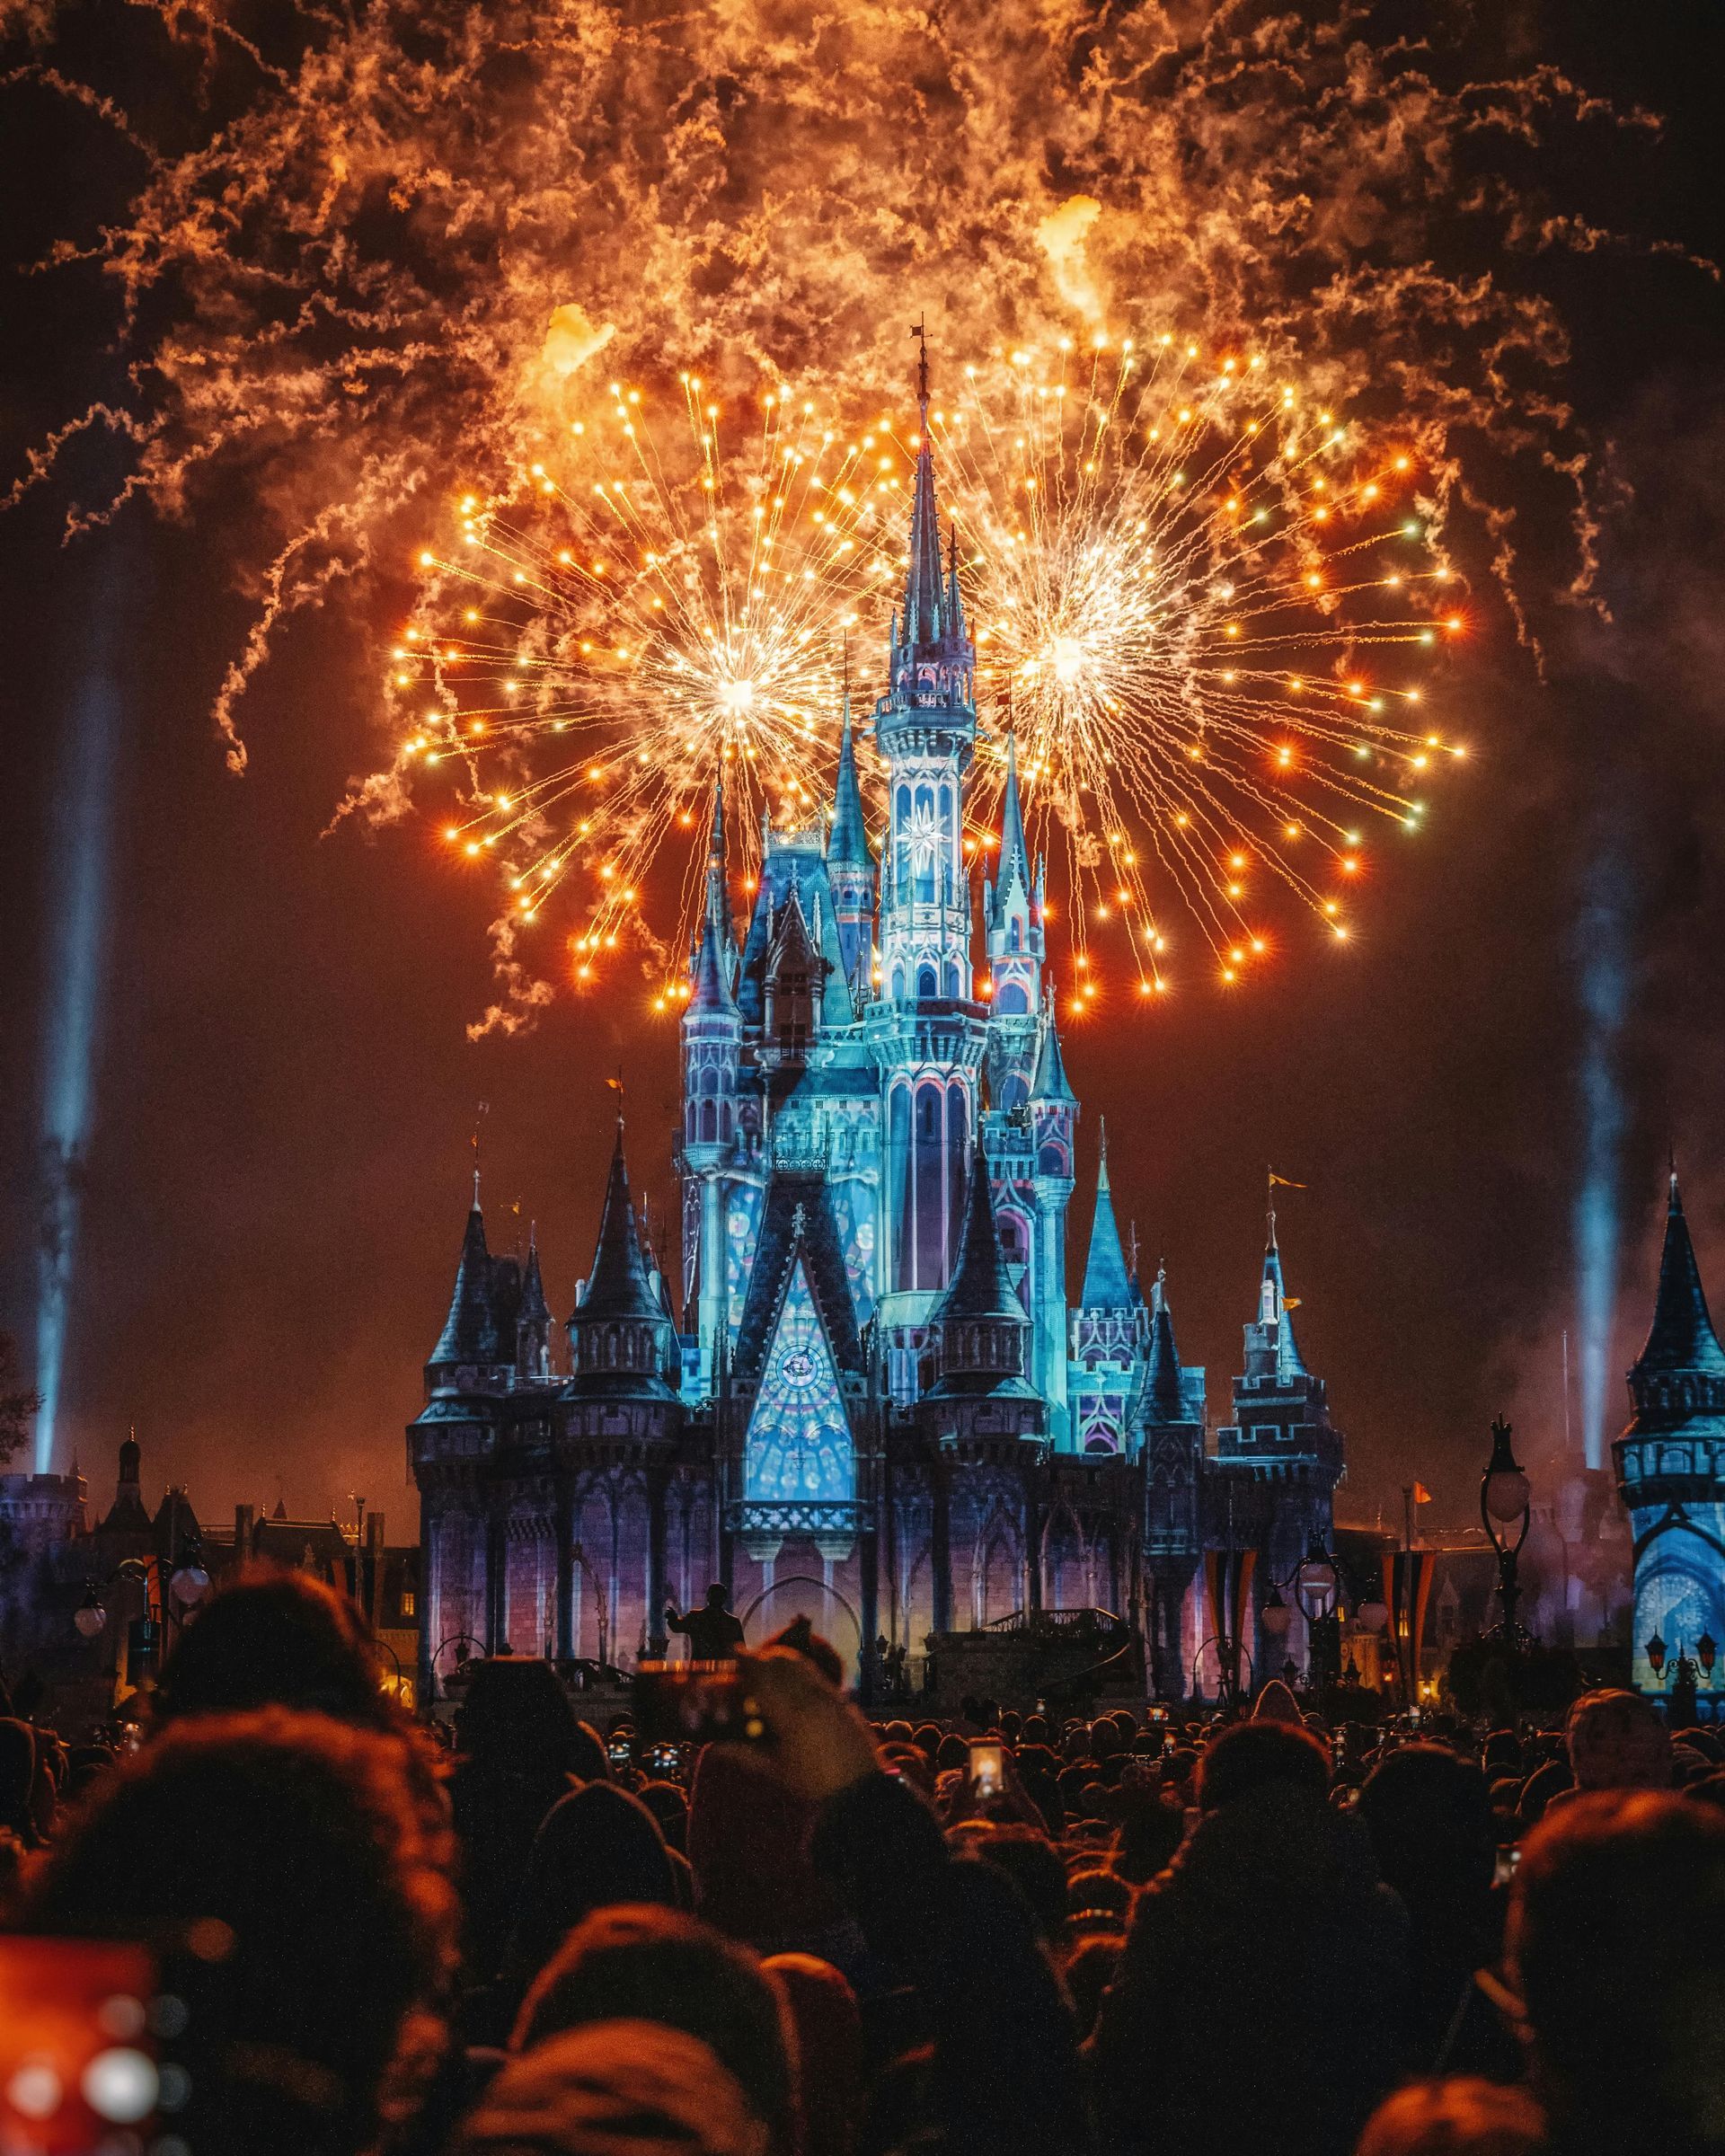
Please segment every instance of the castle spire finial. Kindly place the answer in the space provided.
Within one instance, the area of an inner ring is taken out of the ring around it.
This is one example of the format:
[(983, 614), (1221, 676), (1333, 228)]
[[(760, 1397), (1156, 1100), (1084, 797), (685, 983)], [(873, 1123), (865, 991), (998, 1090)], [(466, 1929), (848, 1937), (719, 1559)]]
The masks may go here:
[(919, 348), (917, 374), (919, 407), (923, 430), (925, 435), (930, 390), (925, 315), (911, 327), (911, 334), (916, 339)]
[(473, 1156), (473, 1211), (479, 1211), (481, 1205), (481, 1122), (489, 1113), (489, 1101), (481, 1100), (476, 1105), (474, 1119), (470, 1141)]

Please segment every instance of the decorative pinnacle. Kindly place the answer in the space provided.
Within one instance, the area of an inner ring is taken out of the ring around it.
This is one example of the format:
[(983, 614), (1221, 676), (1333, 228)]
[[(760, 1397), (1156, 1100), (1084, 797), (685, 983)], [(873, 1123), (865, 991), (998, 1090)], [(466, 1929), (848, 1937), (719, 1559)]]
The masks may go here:
[(911, 334), (917, 340), (919, 346), (918, 367), (918, 400), (924, 430), (925, 434), (930, 387), (926, 337), (924, 318), (911, 327)]

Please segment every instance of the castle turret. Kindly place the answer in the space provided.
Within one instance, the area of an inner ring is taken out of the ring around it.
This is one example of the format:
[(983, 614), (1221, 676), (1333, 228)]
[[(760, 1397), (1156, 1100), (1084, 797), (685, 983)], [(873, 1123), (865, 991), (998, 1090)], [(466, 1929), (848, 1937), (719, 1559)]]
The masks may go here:
[(1660, 1680), (1648, 1654), (1648, 1640), (1662, 1641), (1668, 1669), (1702, 1637), (1725, 1638), (1725, 1569), (1719, 1552), (1725, 1544), (1725, 1357), (1712, 1323), (1673, 1167), (1655, 1309), (1647, 1339), (1627, 1378), (1634, 1416), (1613, 1447), (1620, 1498), (1630, 1514), (1635, 1554), (1634, 1680), (1644, 1690), (1659, 1691)]
[(516, 1367), (519, 1377), (541, 1381), (549, 1377), (551, 1315), (544, 1289), (535, 1230), (530, 1227), (528, 1252), (522, 1281), (517, 1324)]
[(971, 995), (970, 915), (962, 835), (962, 790), (975, 743), (974, 649), (966, 632), (959, 596), (956, 553), (943, 573), (929, 421), (929, 382), (925, 343), (917, 372), (920, 421), (905, 597), (889, 654), (890, 686), (875, 708), (876, 740), (888, 766), (889, 816), (881, 913), (881, 960), (884, 993), (894, 1003), (917, 1005)]
[(1188, 1677), (1183, 1617), (1204, 1545), (1200, 1492), (1205, 1465), (1204, 1371), (1181, 1365), (1167, 1290), (1165, 1268), (1159, 1268), (1149, 1306), (1149, 1340), (1129, 1416), (1133, 1441), (1141, 1453), (1144, 1474), (1144, 1564), (1146, 1576), (1146, 1627), (1150, 1647), (1153, 1688), (1158, 1697), (1184, 1697)]
[(860, 1004), (871, 996), (875, 894), (874, 858), (867, 833), (856, 762), (849, 691), (845, 694), (833, 816), (827, 836), (827, 864), (838, 933), (841, 977)]
[(1075, 1182), (1074, 1160), (1078, 1105), (1065, 1070), (1051, 994), (1041, 1017), (1036, 1060), (1028, 1105), (1035, 1146), (1034, 1199), (1036, 1214), (1031, 1266), (1030, 1305), (1033, 1321), (1031, 1379), (1050, 1405), (1050, 1433), (1058, 1446), (1069, 1450), (1073, 1437), (1067, 1403), (1068, 1385), (1066, 1261), (1066, 1213)]
[(980, 1141), (973, 1153), (960, 1250), (952, 1277), (933, 1314), (940, 1339), (941, 1375), (927, 1395), (930, 1401), (984, 1399), (1039, 1404), (1035, 1391), (1024, 1379), (1026, 1316), (1012, 1284), (996, 1227), (987, 1162)]
[(1106, 1126), (1101, 1127), (1097, 1194), (1080, 1303), (1072, 1314), (1068, 1377), (1075, 1446), (1081, 1452), (1096, 1455), (1126, 1451), (1128, 1409), (1146, 1328), (1144, 1309), (1128, 1271), (1114, 1211), (1109, 1177)]
[(680, 1362), (675, 1331), (653, 1284), (642, 1250), (630, 1194), (622, 1121), (619, 1118), (593, 1268), (578, 1291), (577, 1305), (569, 1321), (574, 1373), (566, 1392), (575, 1399), (597, 1395), (659, 1401), (671, 1397), (668, 1382), (677, 1376)]
[(474, 1198), (468, 1217), (447, 1317), (425, 1369), (428, 1392), (506, 1387), (515, 1368), (516, 1343), (512, 1329), (507, 1334), (499, 1325), (493, 1259), (488, 1250), (475, 1175)]

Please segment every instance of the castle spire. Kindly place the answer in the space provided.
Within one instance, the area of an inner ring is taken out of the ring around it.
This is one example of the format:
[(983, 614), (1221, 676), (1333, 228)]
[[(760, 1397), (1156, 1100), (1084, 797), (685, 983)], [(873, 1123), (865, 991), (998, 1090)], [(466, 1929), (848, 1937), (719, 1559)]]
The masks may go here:
[(987, 1162), (980, 1136), (975, 1144), (957, 1264), (951, 1281), (933, 1314), (938, 1322), (958, 1320), (1007, 1321), (1022, 1326), (1025, 1321), (1023, 1307), (1013, 1287), (999, 1238)]
[(1679, 1371), (1714, 1375), (1725, 1374), (1725, 1359), (1711, 1318), (1685, 1218), (1674, 1161), (1669, 1171), (1668, 1215), (1654, 1315), (1649, 1336), (1635, 1366), (1635, 1374)]
[(827, 853), (829, 867), (869, 868), (872, 863), (872, 853), (867, 834), (856, 763), (849, 689), (845, 694), (843, 725), (836, 782), (833, 819), (828, 834)]
[(720, 951), (718, 930), (710, 915), (703, 920), (694, 963), (692, 988), (687, 1011), (706, 1013), (729, 1013), (735, 1011), (735, 1002), (727, 977), (728, 969)]
[(717, 952), (721, 964), (727, 965), (735, 941), (728, 893), (722, 771), (715, 776), (706, 868), (706, 919), (714, 931)]
[(1032, 885), (1022, 811), (1016, 755), (1015, 731), (1009, 730), (1007, 738), (1007, 777), (1004, 798), (1001, 847), (996, 888), (1004, 893), (1014, 873), (1020, 879), (1026, 897), (1031, 897)]
[(1184, 1420), (1182, 1377), (1167, 1294), (1165, 1266), (1160, 1264), (1153, 1291), (1152, 1332), (1145, 1383), (1151, 1421), (1164, 1423)]
[(593, 1267), (576, 1317), (580, 1320), (602, 1317), (658, 1320), (663, 1314), (652, 1293), (632, 1202), (624, 1145), (624, 1125), (620, 1112)]
[(1084, 1309), (1127, 1310), (1132, 1308), (1132, 1294), (1112, 1202), (1108, 1167), (1105, 1124), (1101, 1134), (1101, 1151), (1096, 1202), (1081, 1300)]
[(491, 1268), (477, 1189), (476, 1167), (474, 1200), (468, 1215), (448, 1313), (429, 1365), (486, 1364), (500, 1359), (491, 1298)]
[(912, 331), (919, 341), (918, 389), (920, 428), (914, 482), (909, 556), (900, 640), (905, 647), (936, 645), (944, 641), (947, 631), (938, 516), (935, 498), (932, 444), (928, 426), (929, 379), (926, 335), (921, 322)]

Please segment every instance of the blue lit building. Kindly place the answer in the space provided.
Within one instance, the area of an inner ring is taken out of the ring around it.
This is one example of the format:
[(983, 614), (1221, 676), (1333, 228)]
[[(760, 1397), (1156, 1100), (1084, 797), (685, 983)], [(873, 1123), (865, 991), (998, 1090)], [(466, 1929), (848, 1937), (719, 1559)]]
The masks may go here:
[(732, 915), (721, 800), (713, 803), (703, 907), (681, 1024), (683, 1110), (674, 1151), (684, 1197), (680, 1295), (674, 1296), (633, 1215), (620, 1127), (593, 1266), (569, 1322), (572, 1371), (554, 1374), (538, 1259), (491, 1258), (474, 1205), (448, 1320), (427, 1371), (427, 1405), (408, 1433), (424, 1515), (424, 1668), (456, 1639), (626, 1663), (659, 1639), (665, 1599), (686, 1604), (722, 1577), (753, 1638), (805, 1612), (849, 1654), (880, 1638), (920, 1658), (927, 1637), (1055, 1609), (1108, 1608), (1140, 1627), (1158, 1689), (1183, 1693), (1213, 1630), (1197, 1587), (1205, 1548), (1253, 1536), (1277, 1559), (1329, 1524), (1342, 1445), (1293, 1342), (1273, 1234), (1231, 1428), (1207, 1434), (1202, 1370), (1180, 1365), (1163, 1276), (1147, 1303), (1119, 1232), (1103, 1145), (1078, 1298), (1067, 1290), (1068, 1214), (1076, 1175), (1080, 1105), (1067, 1076), (1047, 969), (1043, 867), (1028, 851), (1010, 736), (995, 873), (974, 881), (964, 845), (964, 800), (978, 743), (974, 663), (954, 550), (942, 548), (926, 425), (916, 464), (909, 567), (871, 731), (886, 817), (877, 849), (865, 812), (854, 716), (846, 704), (833, 803), (805, 828), (765, 831), (762, 870), (740, 943)]
[(1668, 1216), (1653, 1319), (1645, 1345), (1627, 1377), (1634, 1417), (1613, 1447), (1620, 1498), (1630, 1514), (1633, 1542), (1635, 1604), (1632, 1674), (1638, 1688), (1657, 1693), (1662, 1686), (1646, 1649), (1650, 1638), (1665, 1642), (1664, 1675), (1668, 1680), (1680, 1653), (1693, 1657), (1699, 1639), (1725, 1639), (1725, 1357), (1711, 1319), (1674, 1170), (1670, 1177)]

